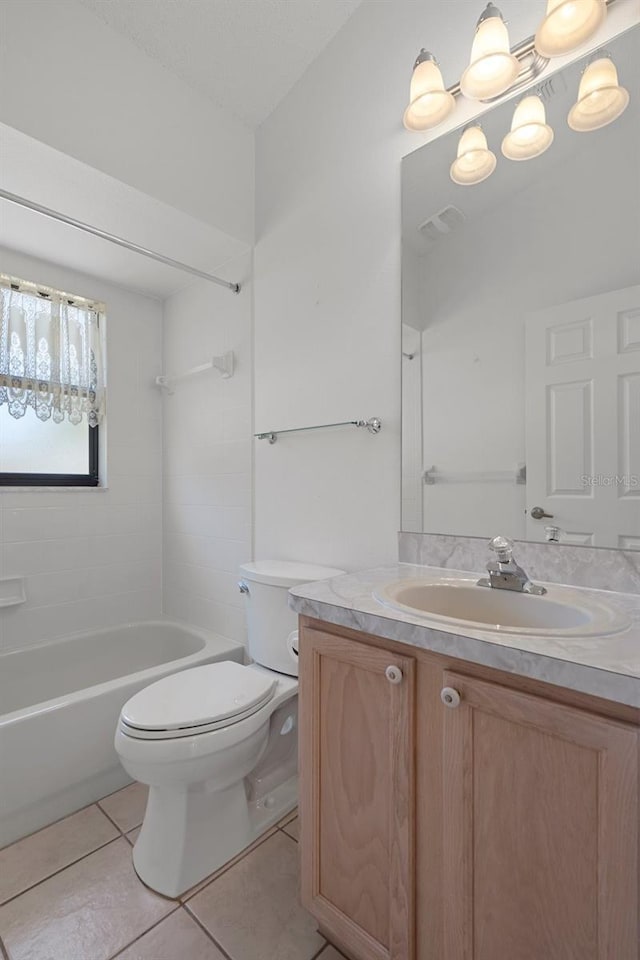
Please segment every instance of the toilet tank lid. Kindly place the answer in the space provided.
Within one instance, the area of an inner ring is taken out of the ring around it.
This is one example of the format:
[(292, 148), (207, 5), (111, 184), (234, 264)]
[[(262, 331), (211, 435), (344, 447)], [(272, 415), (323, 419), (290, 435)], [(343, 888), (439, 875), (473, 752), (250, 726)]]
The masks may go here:
[(241, 565), (239, 569), (243, 578), (250, 581), (289, 588), (301, 584), (343, 575), (345, 571), (341, 569), (297, 562), (273, 560), (269, 561), (257, 561)]

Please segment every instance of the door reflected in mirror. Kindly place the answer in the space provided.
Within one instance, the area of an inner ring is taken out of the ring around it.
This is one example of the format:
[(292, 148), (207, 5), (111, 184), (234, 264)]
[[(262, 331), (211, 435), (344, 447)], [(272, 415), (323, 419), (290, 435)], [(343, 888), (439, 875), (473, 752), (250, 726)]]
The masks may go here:
[(608, 50), (630, 99), (630, 107), (605, 128), (579, 133), (566, 122), (588, 60), (570, 65), (533, 90), (544, 102), (546, 122), (554, 131), (553, 144), (538, 157), (516, 162), (502, 155), (499, 146), (509, 130), (517, 100), (504, 103), (481, 117), (483, 131), (498, 160), (493, 176), (472, 186), (453, 183), (449, 173), (461, 132), (455, 130), (409, 155), (402, 164), (402, 530), (489, 537), (498, 532), (513, 538), (640, 550), (640, 123), (640, 26), (610, 43)]

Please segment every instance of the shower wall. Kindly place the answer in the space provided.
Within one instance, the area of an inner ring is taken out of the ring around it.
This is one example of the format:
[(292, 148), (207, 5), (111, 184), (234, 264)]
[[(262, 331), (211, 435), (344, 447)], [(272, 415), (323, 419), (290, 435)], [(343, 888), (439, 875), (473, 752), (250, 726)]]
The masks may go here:
[(164, 593), (166, 614), (243, 642), (246, 634), (241, 596), (237, 587), (239, 564), (252, 558), (252, 319), (251, 256), (247, 255), (230, 261), (223, 272), (225, 277), (242, 283), (239, 295), (201, 280), (170, 297), (164, 304), (164, 368), (169, 375), (182, 373), (228, 351), (233, 351), (235, 363), (233, 376), (225, 380), (213, 369), (179, 381), (173, 393), (164, 395)]
[(162, 304), (158, 301), (50, 263), (0, 247), (0, 269), (6, 273), (105, 301), (107, 307), (108, 423), (102, 430), (101, 444), (107, 455), (101, 467), (106, 488), (0, 488), (0, 577), (24, 576), (27, 600), (23, 605), (0, 609), (0, 651), (7, 651), (72, 633), (160, 616), (162, 609), (162, 444), (161, 397), (153, 382), (162, 365)]

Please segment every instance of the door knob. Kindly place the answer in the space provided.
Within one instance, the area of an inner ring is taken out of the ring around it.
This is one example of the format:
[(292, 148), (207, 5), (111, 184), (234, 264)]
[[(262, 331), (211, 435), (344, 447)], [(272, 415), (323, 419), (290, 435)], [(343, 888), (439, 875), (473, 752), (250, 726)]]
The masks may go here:
[(536, 506), (531, 509), (530, 514), (532, 519), (539, 520), (545, 518), (553, 518), (553, 515), (548, 513), (541, 507)]
[(440, 696), (444, 705), (450, 708), (455, 708), (459, 706), (461, 699), (459, 692), (453, 688), (449, 687), (446, 687), (442, 689)]
[(402, 682), (403, 676), (401, 669), (395, 665), (389, 665), (385, 671), (385, 675), (389, 682), (393, 684), (398, 684)]

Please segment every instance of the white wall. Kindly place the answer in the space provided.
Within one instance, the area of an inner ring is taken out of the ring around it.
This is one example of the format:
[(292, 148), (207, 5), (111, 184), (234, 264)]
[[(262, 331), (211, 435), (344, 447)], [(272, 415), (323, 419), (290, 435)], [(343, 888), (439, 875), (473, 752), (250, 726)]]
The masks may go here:
[(241, 240), (253, 240), (253, 135), (243, 124), (230, 117), (73, 0), (2, 0), (0, 7), (0, 120), (118, 179), (207, 222)]
[[(257, 134), (255, 289), (256, 428), (265, 429), (372, 416), (382, 417), (384, 430), (375, 438), (348, 428), (282, 439), (274, 446), (256, 444), (256, 556), (283, 556), (349, 567), (369, 566), (395, 557), (400, 509), (400, 158), (423, 140), (403, 130), (401, 123), (413, 60), (422, 43), (437, 51), (453, 76), (462, 70), (475, 18), (475, 5), (441, 0), (428, 11), (422, 3), (364, 3)], [(527, 17), (511, 2), (509, 12), (514, 33)]]
[(165, 370), (169, 373), (179, 373), (232, 349), (237, 365), (233, 376), (225, 380), (212, 370), (176, 384), (174, 394), (164, 398), (164, 503), (165, 549), (164, 573), (165, 613), (244, 643), (245, 635), (244, 615), (237, 585), (239, 564), (252, 557), (251, 523), (252, 517), (252, 428), (251, 407), (252, 399), (251, 256), (244, 256), (229, 263), (226, 271), (243, 285), (237, 297), (202, 280), (169, 298), (164, 305)]
[[(455, 81), (465, 68), (479, 7), (476, 2), (396, 0), (363, 4), (257, 133), (256, 226), (255, 280), (256, 428), (267, 429), (378, 415), (385, 424), (379, 437), (355, 436), (348, 430), (296, 436), (272, 446), (256, 444), (256, 555), (293, 557), (351, 567), (368, 566), (395, 557), (400, 510), (400, 158), (425, 140), (402, 129), (412, 63), (421, 44), (436, 52), (443, 64), (446, 83)], [(500, 4), (515, 41), (533, 33), (540, 15), (539, 5), (506, 0)], [(625, 6), (639, 12), (636, 0)]]
[(0, 265), (3, 272), (104, 301), (107, 307), (108, 422), (106, 430), (108, 489), (0, 489), (0, 576), (25, 576), (27, 601), (23, 606), (0, 609), (0, 650), (5, 651), (52, 638), (160, 615), (162, 608), (161, 558), (162, 542), (162, 442), (161, 399), (153, 381), (161, 369), (162, 305), (157, 301), (127, 291), (97, 279), (0, 248)]

